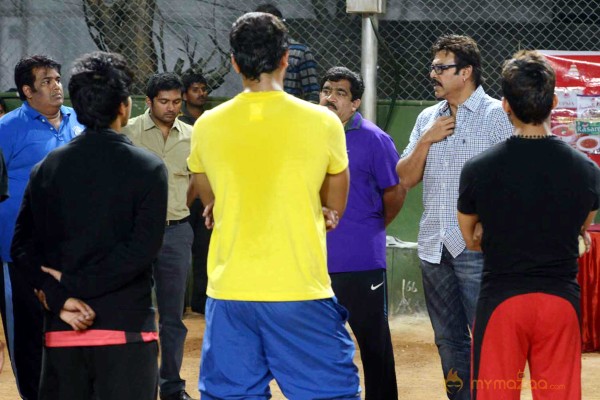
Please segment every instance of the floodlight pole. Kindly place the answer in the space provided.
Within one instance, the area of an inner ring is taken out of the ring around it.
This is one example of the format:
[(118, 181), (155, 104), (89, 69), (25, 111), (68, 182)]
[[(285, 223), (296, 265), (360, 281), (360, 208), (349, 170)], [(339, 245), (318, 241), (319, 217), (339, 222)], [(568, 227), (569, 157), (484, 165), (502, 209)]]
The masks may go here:
[(377, 14), (370, 14), (364, 13), (362, 17), (361, 69), (361, 73), (364, 81), (365, 89), (364, 93), (362, 97), (361, 110), (362, 115), (367, 119), (374, 122), (377, 120), (376, 112), (377, 98), (377, 72), (378, 50), (378, 44), (376, 35), (374, 29), (378, 29), (378, 23)]

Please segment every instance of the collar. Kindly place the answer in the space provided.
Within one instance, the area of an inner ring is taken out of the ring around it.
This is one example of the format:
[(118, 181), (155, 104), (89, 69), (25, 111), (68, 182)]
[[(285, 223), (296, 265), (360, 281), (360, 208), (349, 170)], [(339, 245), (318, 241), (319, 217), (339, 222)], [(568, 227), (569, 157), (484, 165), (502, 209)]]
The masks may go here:
[[(473, 112), (477, 110), (484, 99), (486, 95), (484, 90), (481, 84), (469, 97), (464, 103), (459, 106), (464, 107)], [(450, 108), (448, 101), (446, 99), (440, 103), (439, 114), (442, 115), (448, 113)]]
[[(38, 111), (32, 107), (31, 107), (27, 101), (23, 101), (22, 107), (23, 111), (32, 119), (34, 119), (47, 118), (43, 115)], [(60, 107), (60, 112), (62, 116), (70, 116), (71, 114), (71, 110), (65, 106), (64, 105)]]
[[(161, 130), (160, 129), (153, 120), (150, 115), (150, 109), (148, 108), (144, 113), (142, 117), (142, 125), (143, 131), (147, 131), (152, 129), (155, 128), (159, 130)], [(180, 119), (176, 118), (171, 129), (171, 130), (174, 129), (181, 133), (181, 130), (179, 126), (179, 120)]]
[(347, 132), (352, 130), (356, 130), (360, 129), (362, 125), (363, 119), (362, 115), (357, 111), (351, 117), (346, 123), (343, 129)]
[(110, 140), (114, 140), (122, 142), (133, 145), (133, 143), (126, 135), (121, 132), (118, 132), (110, 128), (104, 128), (97, 130), (90, 129), (86, 128), (85, 131), (78, 137), (91, 139), (102, 138)]
[(191, 115), (187, 109), (187, 102), (183, 101), (182, 104), (181, 109), (179, 115), (180, 116), (184, 116), (192, 118), (192, 116)]

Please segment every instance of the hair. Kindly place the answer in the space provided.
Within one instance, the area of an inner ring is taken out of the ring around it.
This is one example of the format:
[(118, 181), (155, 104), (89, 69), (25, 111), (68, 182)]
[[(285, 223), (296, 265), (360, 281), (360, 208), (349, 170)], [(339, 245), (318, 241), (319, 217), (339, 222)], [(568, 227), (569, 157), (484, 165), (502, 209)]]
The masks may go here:
[(324, 85), (327, 81), (338, 82), (341, 80), (348, 80), (350, 84), (350, 89), (352, 96), (352, 101), (357, 99), (361, 99), (364, 92), (364, 83), (360, 74), (356, 73), (345, 67), (336, 66), (329, 69), (321, 79), (320, 84), (320, 89), (322, 89)]
[(229, 36), (232, 55), (240, 69), (241, 74), (248, 79), (258, 81), (262, 73), (271, 73), (279, 67), (281, 60), (288, 48), (288, 33), (287, 29), (281, 20), (271, 14), (259, 12), (251, 12), (243, 15), (234, 22)]
[(147, 83), (146, 90), (146, 95), (151, 101), (157, 96), (160, 91), (165, 91), (178, 90), (183, 92), (183, 84), (179, 76), (172, 72), (165, 72), (152, 75), (149, 79)]
[(0, 106), (4, 112), (5, 113), (9, 112), (8, 111), (5, 100), (3, 99), (5, 98), (0, 98)]
[(89, 129), (96, 130), (109, 127), (117, 118), (120, 105), (128, 103), (130, 95), (130, 87), (134, 77), (125, 60), (120, 54), (97, 51), (92, 53), (86, 54), (76, 60), (71, 71), (71, 77), (68, 87), (72, 103), (77, 115), (78, 120)]
[(207, 85), (207, 81), (203, 74), (195, 71), (193, 69), (189, 69), (183, 73), (181, 78), (183, 86), (183, 92), (186, 92), (190, 88), (193, 83), (199, 83)]
[(281, 12), (277, 7), (270, 3), (266, 3), (259, 5), (255, 10), (255, 12), (261, 12), (270, 14), (275, 16), (282, 20), (283, 20), (283, 17)]
[(501, 86), (504, 98), (508, 101), (512, 111), (517, 118), (524, 123), (538, 125), (544, 122), (550, 115), (553, 103), (556, 77), (552, 67), (543, 55), (536, 51), (523, 50), (514, 54), (512, 58), (504, 62), (501, 75)]
[(460, 71), (462, 69), (468, 66), (471, 66), (473, 70), (473, 80), (476, 87), (477, 87), (484, 83), (484, 78), (482, 77), (481, 60), (480, 52), (476, 42), (471, 37), (464, 35), (452, 35), (454, 34), (440, 36), (432, 47), (432, 55), (435, 56), (435, 54), (442, 51), (451, 52), (455, 55), (455, 62), (457, 65), (455, 74), (457, 75)]
[(21, 100), (26, 101), (27, 99), (22, 89), (26, 85), (34, 89), (35, 76), (33, 70), (36, 68), (40, 68), (55, 69), (60, 75), (61, 69), (61, 64), (49, 57), (44, 55), (34, 55), (21, 58), (16, 64), (14, 72), (14, 80)]

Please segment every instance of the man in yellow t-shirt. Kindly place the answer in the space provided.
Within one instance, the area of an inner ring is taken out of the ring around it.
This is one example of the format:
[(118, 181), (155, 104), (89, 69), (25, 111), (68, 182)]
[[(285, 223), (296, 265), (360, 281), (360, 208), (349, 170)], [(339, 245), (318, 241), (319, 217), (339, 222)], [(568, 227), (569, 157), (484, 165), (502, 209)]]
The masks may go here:
[(199, 386), (203, 399), (270, 398), (269, 382), (275, 378), (287, 398), (359, 398), (360, 390), (357, 369), (353, 362), (354, 346), (344, 325), (348, 312), (334, 299), (326, 266), (326, 229), (334, 228), (345, 207), (349, 183), (348, 164), (343, 126), (335, 115), (326, 109), (295, 98), (283, 92), (283, 79), (288, 61), (288, 43), (287, 30), (281, 21), (269, 13), (248, 13), (238, 19), (229, 34), (234, 70), (241, 75), (244, 91), (228, 102), (203, 114), (195, 124), (188, 166), (194, 175), (193, 186), (207, 206), (205, 210), (206, 224), (214, 228), (208, 258), (208, 297)]

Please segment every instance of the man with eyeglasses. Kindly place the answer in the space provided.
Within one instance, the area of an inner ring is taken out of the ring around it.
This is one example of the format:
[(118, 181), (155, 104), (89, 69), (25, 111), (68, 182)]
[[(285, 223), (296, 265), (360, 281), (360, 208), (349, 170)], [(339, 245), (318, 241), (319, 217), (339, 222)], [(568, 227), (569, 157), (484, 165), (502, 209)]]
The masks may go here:
[(468, 36), (444, 35), (437, 40), (432, 47), (433, 60), (430, 73), (436, 99), (444, 100), (424, 110), (418, 117), (410, 137), (409, 143), (396, 167), (402, 185), (409, 190), (423, 180), (423, 198), (424, 212), (421, 219), (418, 241), (426, 303), (435, 335), (435, 341), (441, 358), (447, 394), (450, 399), (470, 399), (470, 337), (480, 285), (483, 262), (482, 253), (467, 250), (457, 222), (457, 202), (460, 173), (465, 162), (489, 147), (508, 138), (512, 133), (512, 127), (499, 101), (491, 98), (483, 90), (480, 52), (474, 40)]

